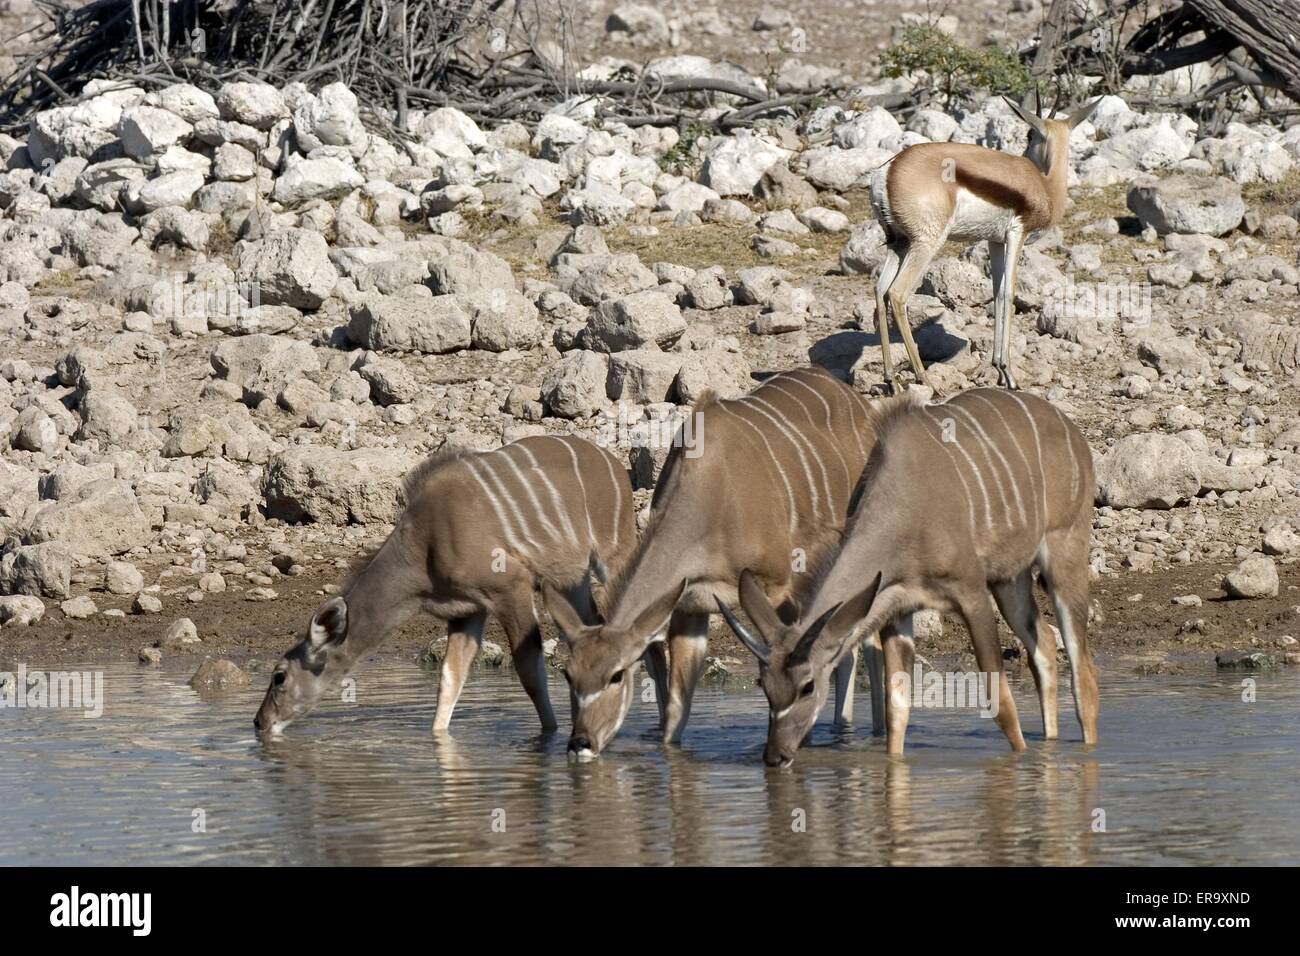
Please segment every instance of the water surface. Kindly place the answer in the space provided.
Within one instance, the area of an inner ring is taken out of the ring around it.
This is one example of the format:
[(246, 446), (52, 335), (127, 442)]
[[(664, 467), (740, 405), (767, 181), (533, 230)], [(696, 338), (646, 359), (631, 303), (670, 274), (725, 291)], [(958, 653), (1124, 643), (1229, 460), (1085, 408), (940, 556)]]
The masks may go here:
[[(839, 735), (825, 722), (791, 770), (767, 770), (759, 759), (767, 716), (761, 691), (701, 687), (682, 749), (664, 749), (654, 737), (655, 706), (638, 702), (613, 747), (595, 762), (569, 763), (563, 733), (544, 737), (512, 672), (481, 670), (471, 675), (446, 741), (429, 736), (437, 677), (411, 663), (376, 660), (358, 673), (357, 703), (330, 702), (269, 746), (258, 741), (250, 724), (266, 682), (213, 699), (202, 699), (184, 683), (190, 671), (106, 666), (104, 716), (89, 720), (70, 710), (0, 710), (0, 818), (4, 825), (0, 864), (998, 864), (1294, 864), (1300, 861), (1300, 821), (1294, 813), (1295, 785), (1300, 776), (1300, 674), (1284, 671), (1256, 675), (1258, 702), (1242, 703), (1240, 677), (1209, 672), (1193, 677), (1127, 678), (1103, 671), (1099, 747), (1083, 750), (1067, 687), (1062, 689), (1061, 741), (1044, 743), (1031, 684), (1014, 688), (1030, 749), (1011, 755), (994, 723), (970, 712), (914, 711), (905, 759), (887, 758), (881, 740), (870, 736), (868, 702), (860, 695), (857, 731)], [(552, 678), (552, 700), (568, 699), (562, 679)]]

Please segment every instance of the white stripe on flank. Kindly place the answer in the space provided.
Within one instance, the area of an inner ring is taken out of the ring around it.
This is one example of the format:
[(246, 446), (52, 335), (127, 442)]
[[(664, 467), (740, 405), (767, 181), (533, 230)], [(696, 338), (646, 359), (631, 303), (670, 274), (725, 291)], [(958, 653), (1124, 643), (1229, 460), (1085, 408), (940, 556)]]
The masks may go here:
[(931, 433), (928, 427), (923, 426), (923, 431), (944, 450), (962, 486), (967, 502), (971, 529), (973, 533), (977, 526), (974, 503), (969, 484), (964, 476), (958, 463), (942, 438)]
[(1044, 527), (1046, 527), (1047, 515), (1047, 486), (1043, 464), (1041, 439), (1037, 425), (1029, 408), (1023, 400), (1013, 391), (1007, 391), (1006, 394), (1017, 402), (1025, 414), (1033, 433), (1035, 444), (1040, 475), (1044, 476), (1042, 483), (1043, 496), (1042, 500), (1044, 520)]
[[(867, 456), (867, 449), (862, 440), (863, 430), (858, 424), (858, 414), (861, 410), (864, 419), (870, 424), (866, 405), (860, 400), (856, 394), (846, 387), (842, 389), (832, 382), (834, 393), (847, 404), (850, 428), (858, 447), (859, 454), (865, 463)], [(820, 396), (821, 392), (803, 380), (803, 376), (796, 376), (792, 374), (790, 380), (797, 381), (802, 385)], [(823, 377), (818, 376), (819, 384)], [(853, 483), (856, 484), (856, 476)]]
[[(1035, 481), (1043, 481), (1044, 477), (1039, 473), (1035, 473), (1031, 464), (1009, 424), (995, 402), (990, 399), (979, 390), (973, 390), (967, 393), (971, 398), (982, 402), (992, 409), (1005, 429), (1010, 440), (1026, 467), (1026, 474), (1030, 479), (1032, 491)], [(1040, 537), (1046, 527), (1045, 520), (1046, 516), (1041, 513), (1037, 495), (1032, 495), (1035, 517), (1035, 537)]]
[[(854, 481), (850, 469), (839, 447), (838, 437), (835, 433), (830, 408), (823, 398), (814, 391), (814, 396), (818, 398), (825, 410), (825, 431), (827, 440), (840, 461), (844, 472), (846, 481), (847, 495), (851, 497)], [(780, 387), (781, 383), (774, 381), (781, 376), (777, 375), (767, 381), (773, 389), (785, 395), (798, 404), (808, 417), (810, 426), (814, 427), (812, 414), (802, 400), (792, 393)], [(782, 382), (786, 381), (797, 382), (793, 379), (783, 379)]]
[[(1027, 523), (1027, 517), (1021, 497), (1018, 493), (1015, 484), (1015, 477), (1005, 457), (974, 414), (962, 406), (953, 405), (949, 407), (967, 416), (986, 446), (986, 456), (989, 449), (996, 454), (1007, 474), (1011, 487), (1012, 496), (1016, 503), (1022, 525)], [(1008, 527), (1012, 526), (1010, 509), (1006, 502), (1006, 496), (1002, 494), (1004, 506), (1006, 510)], [(1002, 482), (998, 476), (999, 492), (1002, 493)], [(997, 468), (993, 466), (995, 477), (997, 477)], [(991, 457), (989, 464), (993, 465)]]
[[(507, 445), (500, 449), (501, 458), (505, 460), (520, 482), (529, 498), (539, 518), (555, 542), (561, 540), (562, 536), (559, 530), (546, 515), (544, 510), (525, 473), (514, 461), (508, 450), (517, 446)], [(534, 469), (536, 464), (534, 460)]]
[(621, 493), (622, 488), (615, 470), (613, 457), (602, 449), (597, 449), (605, 461), (610, 475), (613, 488), (613, 525), (610, 546), (612, 552), (616, 553), (618, 549), (623, 501)]
[(556, 487), (530, 450), (525, 446), (519, 445), (519, 449), (528, 459), (538, 478), (546, 487), (554, 504), (557, 517), (563, 521), (570, 542), (578, 542), (578, 535), (570, 517), (567, 505)]
[(577, 455), (572, 442), (561, 436), (547, 436), (559, 441), (567, 450), (573, 463), (574, 473), (582, 500), (589, 533), (589, 549), (597, 548), (597, 539), (591, 518), (590, 509), (586, 489)]
[(509, 521), (496, 494), (487, 484), (476, 466), (475, 456), (467, 456), (463, 460), (469, 473), (478, 483), (487, 497), (500, 523), (502, 532), (510, 549), (514, 551), (520, 550), (518, 542), (515, 538)]
[(796, 531), (796, 523), (798, 511), (795, 497), (787, 476), (762, 430), (757, 425), (728, 408), (723, 400), (712, 406), (735, 418), (756, 432), (767, 450), (769, 459), (776, 469), (787, 492), (789, 503), (789, 531), (793, 536)]
[[(814, 514), (819, 514), (818, 498), (811, 471), (808, 467), (807, 460), (800, 446), (800, 442), (807, 446), (821, 473), (827, 508), (834, 512), (833, 502), (834, 498), (829, 482), (829, 476), (821, 457), (812, 443), (781, 410), (755, 393), (746, 397), (746, 401), (751, 401), (757, 406), (755, 410), (769, 418), (778, 429), (789, 438), (799, 454), (807, 472), (813, 497)], [(763, 408), (769, 409), (771, 413), (763, 411)]]
[(535, 555), (541, 550), (531, 534), (527, 523), (516, 502), (509, 496), (508, 489), (492, 467), (490, 457), (486, 455), (477, 460), (477, 464), (481, 466), (488, 479), (495, 485), (505, 504), (509, 509), (512, 521), (518, 528), (522, 536)]
[(1072, 442), (1068, 423), (1064, 415), (1055, 405), (1050, 405), (1061, 422), (1064, 434), (1065, 443), (1069, 452), (1071, 464), (1071, 504), (1075, 501), (1078, 493), (1079, 475), (1080, 470), (1077, 457)]
[[(993, 520), (991, 510), (991, 501), (982, 475), (974, 460), (958, 441), (948, 442), (943, 441), (942, 437), (937, 437), (937, 441), (946, 448), (951, 445), (964, 457), (969, 465), (974, 477), (978, 484), (984, 501), (986, 517), (986, 523), (989, 530), (993, 529)], [(934, 413), (927, 407), (924, 411), (929, 412), (931, 419), (936, 421), (940, 428), (940, 433), (942, 436), (942, 423), (934, 419)], [(959, 476), (961, 468), (957, 468)]]

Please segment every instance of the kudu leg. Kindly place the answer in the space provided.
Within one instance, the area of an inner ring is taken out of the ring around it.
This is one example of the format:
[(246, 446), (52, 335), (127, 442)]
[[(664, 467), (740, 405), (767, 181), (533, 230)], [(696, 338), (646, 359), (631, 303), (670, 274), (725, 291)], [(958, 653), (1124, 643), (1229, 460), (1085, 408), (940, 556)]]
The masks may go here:
[(1056, 646), (1053, 634), (1041, 618), (1033, 592), (1033, 577), (1031, 569), (1027, 569), (1014, 579), (994, 585), (992, 590), (1001, 614), (1027, 650), (1029, 666), (1037, 688), (1046, 739), (1056, 739), (1058, 735)]
[(668, 663), (669, 667), (668, 694), (663, 731), (663, 742), (678, 744), (688, 720), (694, 691), (705, 665), (709, 619), (708, 614), (691, 614), (675, 611), (670, 621), (668, 633)]
[(1002, 666), (1001, 651), (995, 619), (986, 588), (982, 587), (959, 601), (960, 611), (971, 637), (979, 671), (984, 679), (990, 681), (988, 688), (992, 691), (992, 681), (997, 681), (998, 705), (995, 720), (1006, 736), (1013, 750), (1020, 751), (1026, 747), (1019, 723), (1016, 707), (1007, 678)]
[(855, 645), (843, 658), (837, 666), (835, 672), (835, 707), (834, 726), (846, 728), (853, 726), (854, 685), (859, 649)]
[(487, 616), (486, 610), (467, 617), (448, 620), (448, 641), (446, 654), (442, 665), (432, 732), (436, 734), (444, 733), (448, 730), (453, 712), (473, 662), (480, 648)]
[(893, 369), (890, 342), (888, 310), (886, 296), (898, 273), (900, 262), (898, 244), (892, 244), (887, 247), (886, 256), (881, 266), (875, 289), (876, 306), (875, 311), (875, 321), (881, 345), (884, 381), (893, 393), (897, 393), (901, 388)]
[(881, 633), (875, 632), (864, 637), (861, 646), (862, 660), (867, 672), (872, 712), (872, 736), (885, 735), (887, 722), (886, 691), (884, 676), (884, 660)]
[(1048, 533), (1047, 547), (1050, 558), (1046, 571), (1048, 587), (1054, 606), (1071, 669), (1073, 694), (1084, 743), (1096, 744), (1099, 698), (1095, 669), (1087, 637), (1088, 607), (1088, 527), (1084, 526), (1070, 531)]
[[(910, 615), (883, 629), (882, 638), (886, 677), (887, 723), (886, 749), (889, 755), (901, 755), (904, 751), (904, 740), (910, 716), (910, 680), (915, 660), (915, 648)], [(899, 679), (898, 674), (909, 675), (906, 681)]]
[(643, 657), (648, 675), (654, 683), (655, 700), (659, 715), (659, 729), (662, 731), (666, 725), (667, 716), (669, 662), (666, 641), (655, 641), (648, 647)]
[(498, 610), (498, 615), (510, 645), (513, 663), (518, 677), (536, 709), (544, 732), (554, 732), (558, 726), (549, 698), (541, 632), (536, 614), (531, 587), (519, 589), (512, 600)]

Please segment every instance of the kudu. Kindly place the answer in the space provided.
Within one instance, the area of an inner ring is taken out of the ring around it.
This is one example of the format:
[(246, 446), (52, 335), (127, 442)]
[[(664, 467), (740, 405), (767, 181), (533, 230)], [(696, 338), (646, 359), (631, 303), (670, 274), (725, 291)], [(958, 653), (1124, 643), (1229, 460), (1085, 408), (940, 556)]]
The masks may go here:
[(254, 725), (261, 731), (278, 732), (307, 713), (372, 649), (415, 611), (421, 610), (448, 621), (448, 643), (441, 673), (433, 732), (446, 732), (472, 662), (479, 651), (488, 614), (496, 615), (508, 639), (516, 672), (547, 732), (558, 728), (547, 691), (545, 663), (533, 596), (538, 582), (565, 590), (586, 620), (595, 620), (588, 573), (590, 555), (598, 552), (612, 573), (622, 568), (636, 543), (635, 510), (626, 469), (609, 452), (577, 437), (541, 436), (524, 438), (490, 452), (460, 451), (435, 455), (413, 470), (404, 482), (406, 505), (391, 533), (362, 569), (316, 611), (305, 635), (278, 664)]
[(889, 319), (899, 329), (913, 372), (922, 383), (930, 385), (907, 321), (907, 303), (936, 253), (950, 240), (968, 243), (987, 239), (994, 292), (992, 362), (1001, 385), (1017, 388), (1010, 361), (1010, 333), (1017, 265), (1027, 233), (1059, 223), (1067, 204), (1068, 149), (1071, 130), (1093, 113), (1100, 98), (1059, 120), (1042, 117), (1028, 111), (1010, 100), (1006, 102), (1032, 129), (1023, 157), (971, 144), (945, 142), (913, 144), (871, 174), (869, 191), (873, 212), (886, 234), (888, 251), (876, 284), (875, 322), (882, 345), (885, 380), (897, 392), (899, 388), (889, 349)]
[[(792, 597), (834, 545), (846, 523), (851, 496), (875, 438), (868, 404), (824, 369), (805, 368), (773, 375), (746, 396), (726, 400), (707, 393), (694, 406), (695, 451), (689, 452), (679, 440), (671, 449), (653, 497), (651, 520), (623, 574), (612, 581), (605, 620), (596, 626), (586, 624), (563, 597), (552, 588), (542, 588), (546, 607), (571, 645), (567, 673), (578, 706), (569, 751), (579, 756), (594, 756), (606, 747), (625, 719), (634, 692), (632, 676), (643, 654), (654, 682), (664, 741), (678, 743), (688, 718), (693, 692), (705, 659), (710, 613), (716, 613), (714, 597), (734, 603), (741, 570), (754, 569), (771, 599), (793, 613)], [(837, 720), (851, 720), (853, 658), (849, 655), (837, 675)]]
[[(968, 391), (940, 404), (917, 405), (904, 398), (894, 399), (880, 412), (876, 445), (862, 475), (862, 487), (840, 546), (798, 623), (782, 622), (753, 574), (743, 575), (740, 590), (741, 604), (758, 631), (755, 635), (727, 611), (729, 625), (760, 660), (761, 683), (771, 706), (765, 761), (771, 765), (789, 765), (827, 696), (827, 676), (862, 633), (877, 631), (900, 615), (924, 608), (956, 611), (966, 624), (983, 678), (997, 683), (997, 721), (1015, 751), (1025, 746), (1005, 675), (989, 593), (1028, 652), (1029, 665), (1037, 683), (1047, 739), (1057, 737), (1055, 640), (1041, 620), (1033, 593), (1033, 568), (1038, 568), (1049, 593), (1071, 667), (1076, 708), (1085, 744), (1096, 742), (1097, 685), (1087, 640), (1090, 528), (1095, 487), (1091, 451), (1077, 427), (1053, 405), (1031, 395), (987, 388)], [(910, 639), (886, 633), (884, 656), (889, 685), (887, 751), (901, 754), (908, 717), (908, 694), (893, 692), (912, 670), (914, 650)]]

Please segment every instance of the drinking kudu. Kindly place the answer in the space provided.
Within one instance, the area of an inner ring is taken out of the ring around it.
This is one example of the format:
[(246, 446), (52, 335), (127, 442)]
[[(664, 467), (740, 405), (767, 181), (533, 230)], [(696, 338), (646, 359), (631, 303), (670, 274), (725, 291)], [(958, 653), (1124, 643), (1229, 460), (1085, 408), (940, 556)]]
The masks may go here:
[(482, 638), (489, 613), (496, 616), (507, 636), (518, 678), (534, 704), (544, 731), (558, 727), (548, 696), (542, 643), (534, 606), (534, 590), (539, 581), (565, 591), (582, 620), (595, 620), (588, 575), (589, 557), (598, 552), (612, 573), (622, 569), (636, 542), (634, 503), (625, 468), (607, 451), (576, 437), (545, 436), (525, 438), (490, 452), (461, 451), (433, 456), (414, 470), (404, 481), (405, 509), (382, 546), (344, 586), (341, 594), (324, 602), (312, 617), (305, 636), (278, 663), (254, 725), (275, 733), (309, 712), (363, 657), (415, 611), (421, 610), (448, 621), (448, 641), (439, 687), (433, 732), (445, 731)]
[[(706, 656), (709, 616), (717, 611), (714, 601), (735, 602), (740, 571), (750, 567), (763, 577), (771, 597), (791, 620), (798, 613), (794, 597), (838, 539), (846, 522), (851, 496), (874, 440), (869, 406), (854, 392), (823, 369), (807, 368), (774, 375), (745, 397), (724, 400), (708, 393), (693, 407), (694, 447), (674, 443), (653, 496), (651, 520), (623, 573), (612, 582), (605, 620), (589, 625), (553, 587), (542, 588), (546, 606), (571, 646), (566, 672), (578, 706), (569, 751), (582, 756), (598, 755), (620, 728), (633, 698), (635, 668), (644, 655), (655, 686), (664, 741), (678, 742), (689, 715), (692, 695)], [(837, 719), (851, 719), (853, 656), (846, 655), (837, 674)]]
[[(742, 576), (739, 599), (758, 632), (752, 633), (727, 611), (729, 625), (760, 660), (762, 685), (771, 707), (765, 762), (789, 765), (826, 699), (828, 676), (862, 633), (877, 631), (897, 617), (926, 607), (957, 612), (969, 629), (980, 673), (997, 684), (997, 721), (1014, 750), (1025, 748), (1014, 704), (1006, 681), (989, 593), (1028, 651), (1029, 666), (1037, 682), (1046, 738), (1057, 736), (1055, 641), (1040, 617), (1033, 593), (1033, 568), (1037, 568), (1049, 593), (1071, 667), (1076, 708), (1085, 743), (1097, 741), (1098, 689), (1087, 640), (1090, 534), (1094, 485), (1091, 453), (1078, 428), (1054, 406), (1033, 396), (995, 389), (975, 389), (940, 404), (918, 405), (896, 398), (881, 413), (875, 444), (844, 539), (797, 623), (782, 621), (764, 593), (764, 571), (756, 568)], [(908, 717), (908, 694), (894, 692), (912, 671), (914, 648), (906, 636), (886, 634), (884, 652), (888, 686), (888, 752), (901, 754)]]

